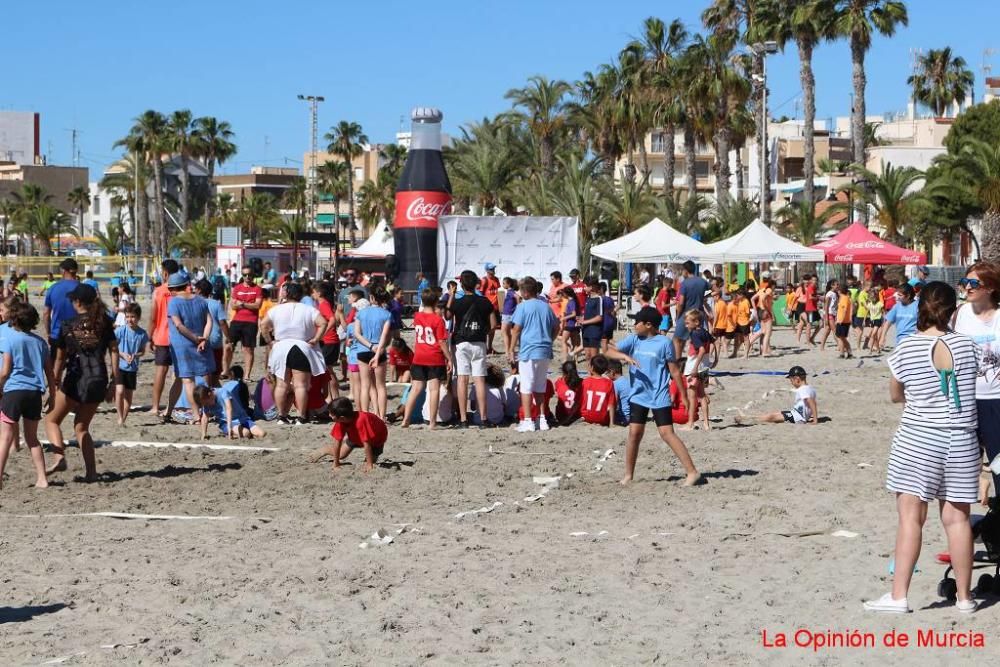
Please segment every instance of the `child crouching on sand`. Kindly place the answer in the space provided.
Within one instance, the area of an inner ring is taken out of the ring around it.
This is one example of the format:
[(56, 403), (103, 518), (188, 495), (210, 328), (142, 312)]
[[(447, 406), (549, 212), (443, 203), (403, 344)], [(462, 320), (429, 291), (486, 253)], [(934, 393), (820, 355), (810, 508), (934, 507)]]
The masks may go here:
[(249, 416), (240, 399), (240, 380), (230, 380), (217, 389), (201, 385), (194, 389), (194, 400), (197, 407), (201, 409), (201, 438), (206, 439), (209, 420), (217, 421), (223, 435), (232, 439), (258, 437), (264, 437), (265, 433)]
[(737, 416), (736, 422), (742, 424), (750, 424), (754, 422), (767, 423), (818, 424), (818, 412), (817, 395), (815, 389), (808, 384), (806, 371), (800, 366), (793, 366), (786, 376), (795, 390), (795, 401), (791, 410), (771, 412), (752, 417)]
[(0, 404), (0, 488), (2, 488), (3, 473), (11, 447), (16, 445), (18, 438), (18, 423), (23, 420), (23, 431), (36, 473), (36, 488), (44, 488), (48, 486), (43, 452), (37, 436), (37, 428), (42, 416), (42, 397), (48, 387), (51, 394), (55, 385), (47, 344), (31, 331), (39, 324), (39, 316), (34, 306), (18, 301), (10, 304), (8, 323), (12, 326), (0, 339), (0, 351), (2, 355), (0, 366), (0, 384), (3, 394)]
[(342, 459), (346, 458), (355, 449), (364, 449), (366, 461), (361, 469), (365, 472), (371, 471), (384, 450), (388, 435), (386, 424), (375, 413), (355, 411), (352, 402), (344, 396), (332, 401), (330, 413), (334, 423), (330, 434), (335, 443), (318, 449), (311, 458), (311, 462), (317, 462), (329, 454), (334, 460), (333, 469), (340, 469)]

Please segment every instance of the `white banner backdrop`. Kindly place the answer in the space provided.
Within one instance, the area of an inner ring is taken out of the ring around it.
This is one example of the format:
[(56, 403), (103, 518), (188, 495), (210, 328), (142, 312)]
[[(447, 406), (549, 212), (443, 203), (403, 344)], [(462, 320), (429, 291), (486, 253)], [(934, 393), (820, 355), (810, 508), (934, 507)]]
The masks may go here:
[(438, 221), (438, 246), (437, 253), (440, 285), (444, 286), (467, 268), (482, 276), (486, 262), (497, 264), (496, 274), (499, 278), (532, 276), (544, 284), (548, 284), (548, 275), (558, 269), (565, 277), (578, 263), (578, 219), (574, 217), (554, 217), (502, 216), (487, 217), (469, 216), (441, 216)]

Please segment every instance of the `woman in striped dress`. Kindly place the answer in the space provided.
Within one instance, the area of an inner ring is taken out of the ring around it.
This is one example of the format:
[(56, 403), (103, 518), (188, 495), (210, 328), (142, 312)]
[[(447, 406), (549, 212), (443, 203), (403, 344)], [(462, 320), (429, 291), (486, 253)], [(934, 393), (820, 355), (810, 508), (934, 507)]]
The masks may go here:
[(980, 352), (971, 337), (951, 331), (950, 323), (957, 301), (954, 289), (943, 282), (930, 282), (921, 291), (916, 334), (903, 338), (888, 360), (891, 372), (890, 393), (893, 402), (904, 402), (903, 414), (890, 451), (886, 488), (896, 496), (899, 517), (895, 553), (895, 568), (892, 591), (876, 600), (865, 602), (868, 611), (908, 613), (907, 594), (913, 570), (921, 549), (922, 530), (930, 501), (938, 499), (957, 584), (957, 607), (960, 612), (974, 612), (977, 606), (970, 593), (973, 555), (973, 540), (969, 520), (970, 504), (976, 502), (981, 461), (977, 437), (976, 381)]

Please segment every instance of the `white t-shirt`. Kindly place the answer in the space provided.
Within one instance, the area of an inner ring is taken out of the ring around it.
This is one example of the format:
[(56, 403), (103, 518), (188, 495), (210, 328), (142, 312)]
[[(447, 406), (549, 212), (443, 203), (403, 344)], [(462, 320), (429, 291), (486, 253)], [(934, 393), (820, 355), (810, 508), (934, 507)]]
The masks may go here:
[(135, 301), (133, 296), (129, 294), (123, 294), (120, 298), (114, 325), (116, 327), (125, 325), (125, 309), (127, 306)]
[(806, 384), (798, 388), (795, 393), (795, 402), (792, 409), (792, 415), (796, 423), (804, 423), (810, 421), (813, 416), (807, 400), (811, 399), (815, 400), (817, 396), (815, 389), (810, 385)]
[[(439, 424), (451, 421), (453, 414), (453, 405), (452, 396), (446, 385), (442, 385), (439, 397), (437, 420)], [(422, 409), (422, 417), (425, 423), (429, 423), (430, 419), (429, 396), (425, 391), (425, 400)]]
[(288, 302), (273, 307), (268, 311), (267, 316), (272, 322), (274, 329), (274, 337), (276, 341), (289, 340), (309, 341), (316, 335), (316, 320), (321, 316), (318, 310), (314, 307), (295, 302)]
[[(486, 420), (494, 424), (499, 424), (503, 422), (505, 415), (505, 398), (503, 389), (488, 387), (486, 395)], [(477, 404), (475, 387), (470, 385), (470, 405), (474, 405), (476, 412), (473, 418), (475, 424), (482, 425), (482, 420), (479, 409)]]
[(506, 418), (515, 419), (521, 406), (519, 389), (519, 376), (515, 375), (511, 375), (506, 378), (503, 390), (504, 406), (504, 411)]
[(977, 317), (973, 311), (971, 304), (967, 304), (958, 308), (955, 325), (955, 331), (971, 337), (981, 351), (981, 356), (976, 383), (976, 400), (989, 400), (1000, 399), (1000, 309), (995, 313), (991, 322), (986, 322)]
[(839, 298), (836, 291), (831, 290), (825, 294), (826, 307), (826, 311), (829, 316), (836, 317)]

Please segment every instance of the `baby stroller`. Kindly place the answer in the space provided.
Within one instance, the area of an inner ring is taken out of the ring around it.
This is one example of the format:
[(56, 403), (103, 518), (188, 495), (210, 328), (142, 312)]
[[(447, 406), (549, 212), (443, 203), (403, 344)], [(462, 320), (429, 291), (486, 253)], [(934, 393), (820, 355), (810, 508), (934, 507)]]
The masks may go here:
[[(979, 576), (973, 591), (974, 595), (981, 597), (991, 593), (995, 595), (1000, 595), (1000, 497), (991, 497), (987, 514), (979, 521), (972, 526), (973, 539), (981, 539), (985, 547), (985, 552), (975, 552), (975, 562), (983, 562), (995, 564), (994, 574), (985, 573)], [(953, 569), (950, 563), (944, 576), (938, 585), (938, 596), (954, 601), (957, 597), (957, 586), (955, 581), (950, 575)]]

